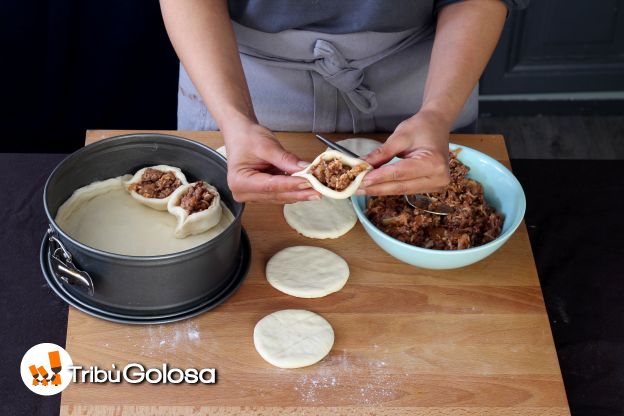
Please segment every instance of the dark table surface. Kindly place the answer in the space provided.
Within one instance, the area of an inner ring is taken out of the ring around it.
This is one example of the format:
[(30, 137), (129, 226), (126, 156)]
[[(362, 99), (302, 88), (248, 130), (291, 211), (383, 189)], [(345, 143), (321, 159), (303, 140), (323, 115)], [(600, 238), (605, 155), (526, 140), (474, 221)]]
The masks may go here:
[[(624, 275), (620, 266), (624, 258), (624, 196), (624, 161), (512, 160), (513, 171), (523, 185), (527, 198), (526, 221), (550, 320), (572, 415), (624, 415)], [(0, 369), (0, 411), (2, 415), (53, 415), (59, 412), (60, 396), (44, 397), (35, 396), (22, 383), (19, 377), (19, 366), (22, 355), (32, 346), (41, 342), (51, 342), (64, 346), (67, 321), (67, 306), (46, 286), (39, 267), (38, 256), (40, 244), (46, 229), (46, 222), (42, 204), (42, 191), (46, 178), (63, 155), (41, 154), (0, 154), (0, 189), (2, 193), (0, 212), (4, 229), (0, 236), (0, 273), (3, 289), (0, 298), (0, 331), (2, 335)]]

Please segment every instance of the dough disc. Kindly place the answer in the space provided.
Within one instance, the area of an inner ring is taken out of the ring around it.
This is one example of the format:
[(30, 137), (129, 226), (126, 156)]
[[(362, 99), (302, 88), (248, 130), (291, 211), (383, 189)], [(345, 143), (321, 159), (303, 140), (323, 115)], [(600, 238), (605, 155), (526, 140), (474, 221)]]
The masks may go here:
[(361, 157), (366, 156), (366, 155), (382, 145), (383, 143), (379, 142), (379, 141), (367, 138), (349, 138), (335, 142), (338, 144), (353, 152)]
[(221, 155), (227, 159), (227, 153), (226, 148), (225, 146), (221, 146), (215, 150), (217, 151), (217, 152), (221, 154)]
[(278, 311), (266, 316), (257, 323), (254, 329), (254, 346), (261, 357), (274, 366), (282, 368), (297, 368), (311, 365), (323, 359), (330, 351), (334, 342), (334, 332), (330, 324), (321, 316), (312, 312), (304, 310), (291, 310)]
[(357, 217), (349, 200), (345, 199), (339, 200), (324, 197), (318, 201), (302, 201), (291, 204), (284, 205), (284, 216), (287, 223), (299, 233), (307, 237), (316, 239), (337, 238), (345, 234), (353, 228), (357, 221)]
[(319, 298), (338, 291), (345, 285), (349, 276), (349, 267), (345, 260), (331, 251), (319, 247), (305, 246), (294, 246), (281, 250), (270, 259), (266, 267), (266, 275), (269, 283), (278, 290), (289, 295), (302, 298)]

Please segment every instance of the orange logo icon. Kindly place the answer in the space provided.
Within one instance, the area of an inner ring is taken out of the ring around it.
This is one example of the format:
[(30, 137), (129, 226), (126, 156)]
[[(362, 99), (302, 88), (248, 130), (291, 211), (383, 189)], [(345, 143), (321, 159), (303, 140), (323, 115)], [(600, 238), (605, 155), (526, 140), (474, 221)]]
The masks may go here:
[(63, 348), (55, 344), (47, 343), (43, 343), (35, 346), (28, 350), (22, 359), (21, 370), (21, 374), (25, 385), (32, 391), (41, 395), (52, 395), (60, 392), (71, 382), (71, 373), (69, 369), (73, 364), (69, 355)]
[[(30, 365), (29, 369), (33, 378), (32, 386), (36, 386), (40, 384), (46, 387), (50, 381), (51, 385), (57, 386), (62, 384), (61, 379), (60, 372), (62, 368), (60, 355), (58, 350), (48, 352), (50, 368), (53, 373), (52, 377), (48, 377), (48, 373), (43, 365), (37, 368), (35, 365)], [(40, 380), (38, 379), (41, 374), (42, 379)]]

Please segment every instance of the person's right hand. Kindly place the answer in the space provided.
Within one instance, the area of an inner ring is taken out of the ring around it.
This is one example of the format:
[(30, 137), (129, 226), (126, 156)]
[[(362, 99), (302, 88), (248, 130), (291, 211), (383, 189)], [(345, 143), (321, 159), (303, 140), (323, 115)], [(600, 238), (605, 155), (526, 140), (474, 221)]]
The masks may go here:
[(299, 201), (320, 199), (320, 195), (316, 191), (312, 190), (308, 181), (300, 177), (293, 177), (289, 175), (305, 168), (308, 164), (283, 148), (270, 130), (256, 123), (250, 122), (229, 126), (223, 132), (226, 144), (228, 164), (228, 184), (233, 194), (234, 199), (240, 202), (253, 202), (288, 203)]

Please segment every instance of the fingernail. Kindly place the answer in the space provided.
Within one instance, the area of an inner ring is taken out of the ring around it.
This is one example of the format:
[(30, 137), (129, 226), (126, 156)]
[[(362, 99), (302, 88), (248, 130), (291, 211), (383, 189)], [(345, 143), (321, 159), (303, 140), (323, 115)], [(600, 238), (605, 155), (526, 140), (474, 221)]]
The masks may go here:
[(307, 189), (312, 187), (312, 185), (308, 182), (304, 182), (298, 185), (299, 190), (300, 189)]
[(318, 195), (313, 195), (309, 197), (308, 196), (308, 201), (317, 201), (321, 199), (322, 198)]
[(356, 189), (355, 195), (366, 195), (366, 191), (363, 189), (358, 189), (357, 191)]
[(305, 168), (308, 166), (309, 166), (310, 162), (302, 161), (300, 161), (296, 164), (300, 167)]

